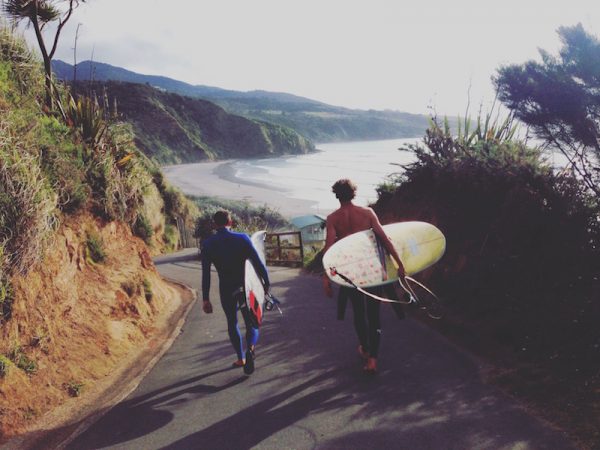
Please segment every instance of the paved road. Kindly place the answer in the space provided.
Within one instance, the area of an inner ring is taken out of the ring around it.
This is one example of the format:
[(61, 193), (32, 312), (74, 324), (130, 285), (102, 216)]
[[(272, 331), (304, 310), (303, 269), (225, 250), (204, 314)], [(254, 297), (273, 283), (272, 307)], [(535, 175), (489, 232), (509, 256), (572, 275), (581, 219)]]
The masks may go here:
[[(284, 315), (268, 312), (257, 351), (256, 373), (246, 378), (240, 369), (229, 368), (235, 358), (227, 337), (224, 314), (217, 306), (213, 315), (202, 314), (200, 302), (195, 305), (181, 334), (172, 347), (134, 392), (70, 445), (70, 449), (110, 448), (115, 449), (422, 449), (562, 449), (572, 448), (564, 436), (529, 415), (496, 389), (482, 384), (475, 361), (438, 335), (413, 320), (398, 321), (388, 306), (382, 307), (383, 335), (380, 357), (380, 375), (366, 378), (361, 372), (351, 320), (351, 310), (345, 322), (335, 321), (335, 302), (323, 296), (319, 279), (299, 273), (298, 269), (270, 268), (274, 293), (283, 301)], [(157, 266), (163, 275), (183, 282), (199, 290), (200, 262), (179, 255), (157, 259)], [(214, 277), (212, 296), (218, 306), (217, 283)]]

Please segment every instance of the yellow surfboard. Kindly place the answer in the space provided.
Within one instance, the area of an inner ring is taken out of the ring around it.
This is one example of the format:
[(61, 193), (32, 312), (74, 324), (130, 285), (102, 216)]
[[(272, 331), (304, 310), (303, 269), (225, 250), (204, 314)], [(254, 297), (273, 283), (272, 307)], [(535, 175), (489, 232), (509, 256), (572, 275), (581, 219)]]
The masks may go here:
[[(364, 288), (378, 286), (391, 283), (397, 280), (397, 268), (394, 261), (378, 240), (372, 230), (368, 230), (350, 235), (336, 242), (323, 256), (323, 266), (330, 279), (337, 284), (345, 286), (351, 286), (335, 273), (337, 271), (351, 280), (358, 286)], [(432, 224), (416, 221), (408, 221), (382, 226), (386, 233), (391, 240), (402, 261), (407, 275), (413, 275), (433, 265), (443, 256), (446, 246), (446, 240), (442, 232)]]

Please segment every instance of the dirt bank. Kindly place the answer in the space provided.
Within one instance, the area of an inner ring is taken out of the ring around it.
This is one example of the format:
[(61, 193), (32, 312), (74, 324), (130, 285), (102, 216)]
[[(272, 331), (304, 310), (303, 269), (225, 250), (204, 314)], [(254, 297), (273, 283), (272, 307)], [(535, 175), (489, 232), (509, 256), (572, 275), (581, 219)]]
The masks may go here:
[[(191, 298), (184, 298), (173, 285), (166, 283), (157, 272), (145, 244), (133, 235), (127, 225), (116, 222), (103, 222), (87, 213), (68, 218), (58, 231), (42, 262), (25, 275), (13, 278), (14, 296), (11, 319), (0, 328), (0, 355), (10, 360), (6, 374), (0, 378), (0, 439), (4, 441), (13, 436), (44, 427), (49, 421), (48, 414), (63, 404), (63, 419), (100, 393), (103, 387), (126, 367), (130, 367), (142, 354), (160, 343), (155, 338), (172, 326), (171, 317), (181, 311), (184, 302), (190, 303)], [(90, 256), (88, 240), (94, 232), (107, 257), (101, 262), (94, 262)]]

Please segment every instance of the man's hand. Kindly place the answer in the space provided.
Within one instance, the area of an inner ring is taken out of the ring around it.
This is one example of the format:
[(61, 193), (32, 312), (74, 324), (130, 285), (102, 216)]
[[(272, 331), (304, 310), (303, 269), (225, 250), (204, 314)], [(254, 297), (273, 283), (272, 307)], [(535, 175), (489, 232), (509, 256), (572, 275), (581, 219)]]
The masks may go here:
[(327, 297), (332, 298), (333, 296), (333, 292), (330, 279), (326, 276), (328, 275), (323, 275), (322, 279), (324, 291)]
[(211, 300), (205, 299), (203, 302), (203, 311), (207, 314), (211, 314), (213, 311), (212, 305), (210, 301)]
[(398, 276), (401, 280), (404, 280), (406, 277), (407, 276), (403, 267), (399, 267), (397, 272)]

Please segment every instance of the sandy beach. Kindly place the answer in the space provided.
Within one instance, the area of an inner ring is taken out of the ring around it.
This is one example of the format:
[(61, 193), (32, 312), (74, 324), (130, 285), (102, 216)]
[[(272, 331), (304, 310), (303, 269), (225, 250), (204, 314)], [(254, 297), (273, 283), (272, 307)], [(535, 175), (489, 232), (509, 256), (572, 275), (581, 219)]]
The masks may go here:
[(316, 212), (314, 208), (316, 202), (303, 199), (289, 198), (284, 190), (263, 184), (250, 182), (237, 178), (232, 167), (234, 160), (168, 166), (162, 167), (163, 171), (169, 182), (178, 187), (187, 195), (206, 196), (236, 200), (244, 200), (252, 205), (261, 206), (266, 205), (288, 218)]

